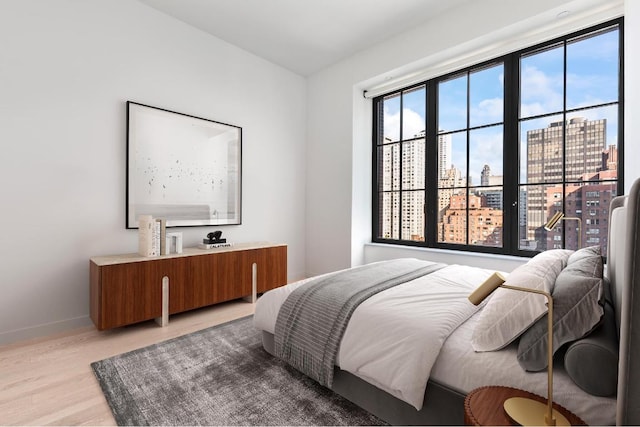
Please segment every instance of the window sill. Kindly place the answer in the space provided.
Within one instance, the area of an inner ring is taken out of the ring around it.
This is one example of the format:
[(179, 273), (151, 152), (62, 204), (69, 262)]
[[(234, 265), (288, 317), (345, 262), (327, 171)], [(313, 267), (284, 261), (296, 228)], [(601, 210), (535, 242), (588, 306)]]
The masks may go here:
[(530, 258), (508, 255), (449, 250), (450, 249), (443, 249), (396, 245), (381, 243), (365, 243), (364, 248), (365, 262), (367, 263), (396, 258), (405, 257), (411, 257), (436, 262), (441, 262), (449, 264), (459, 264), (468, 265), (481, 268), (492, 269), (509, 272), (521, 265), (525, 264)]

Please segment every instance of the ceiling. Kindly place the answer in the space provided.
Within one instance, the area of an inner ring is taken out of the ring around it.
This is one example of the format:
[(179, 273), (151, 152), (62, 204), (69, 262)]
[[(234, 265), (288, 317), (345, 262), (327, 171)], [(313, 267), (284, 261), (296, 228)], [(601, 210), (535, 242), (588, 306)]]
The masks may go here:
[(143, 3), (232, 44), (301, 75), (308, 76), (340, 60), (394, 36), (433, 18), (447, 10), (472, 0), (252, 0), (138, 0)]

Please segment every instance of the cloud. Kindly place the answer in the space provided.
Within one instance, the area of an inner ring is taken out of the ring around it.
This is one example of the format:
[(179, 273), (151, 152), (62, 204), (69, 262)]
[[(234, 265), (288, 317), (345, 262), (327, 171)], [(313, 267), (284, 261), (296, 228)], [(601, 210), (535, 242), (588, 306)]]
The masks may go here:
[(521, 117), (527, 117), (562, 110), (563, 106), (563, 98), (562, 91), (563, 79), (562, 75), (548, 75), (534, 66), (524, 66), (521, 75)]
[(471, 111), (470, 120), (472, 126), (503, 122), (503, 98), (493, 98), (491, 99), (484, 99), (476, 106), (472, 106)]
[[(408, 108), (403, 108), (403, 139), (410, 139), (417, 135), (421, 132), (425, 130), (425, 119), (418, 113)], [(384, 121), (384, 136), (389, 138), (394, 141), (399, 140), (400, 132), (400, 113), (388, 114), (385, 110)]]
[(584, 74), (567, 73), (567, 108), (576, 108), (594, 105), (603, 104), (607, 102), (616, 101), (618, 97), (618, 87), (617, 76), (615, 73), (595, 74), (590, 74), (585, 72)]
[(421, 132), (425, 130), (425, 119), (416, 112), (412, 110), (408, 109), (404, 109), (403, 125), (404, 129), (404, 139), (407, 139), (416, 136)]

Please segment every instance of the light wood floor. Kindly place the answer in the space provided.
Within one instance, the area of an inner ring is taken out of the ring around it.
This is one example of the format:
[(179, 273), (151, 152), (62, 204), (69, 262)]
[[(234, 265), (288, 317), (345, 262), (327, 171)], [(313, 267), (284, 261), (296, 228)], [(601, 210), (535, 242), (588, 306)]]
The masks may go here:
[(88, 327), (64, 334), (0, 347), (0, 425), (115, 425), (115, 421), (89, 364), (96, 361), (248, 315), (253, 314), (255, 305), (242, 301), (234, 301), (202, 309), (172, 316), (167, 327), (161, 328), (152, 321), (101, 332), (92, 327)]

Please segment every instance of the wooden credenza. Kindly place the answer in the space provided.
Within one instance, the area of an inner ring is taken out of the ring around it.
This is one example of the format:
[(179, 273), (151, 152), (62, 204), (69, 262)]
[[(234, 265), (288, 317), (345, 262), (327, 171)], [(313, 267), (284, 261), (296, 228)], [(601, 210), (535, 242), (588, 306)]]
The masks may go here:
[[(257, 294), (287, 284), (287, 246), (264, 243), (247, 243), (225, 248), (206, 250), (195, 248), (184, 248), (184, 253), (149, 257), (132, 254), (94, 257), (90, 259), (90, 316), (97, 328), (102, 330), (153, 319), (230, 300), (248, 297), (254, 301)], [(168, 290), (163, 301), (163, 282), (168, 284)], [(168, 310), (163, 313), (163, 302)]]

